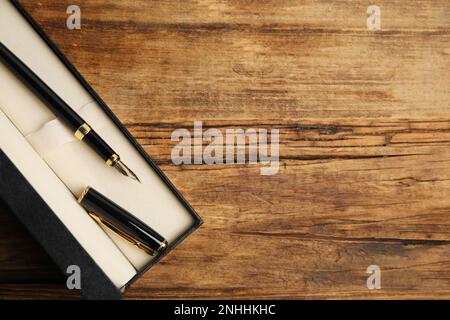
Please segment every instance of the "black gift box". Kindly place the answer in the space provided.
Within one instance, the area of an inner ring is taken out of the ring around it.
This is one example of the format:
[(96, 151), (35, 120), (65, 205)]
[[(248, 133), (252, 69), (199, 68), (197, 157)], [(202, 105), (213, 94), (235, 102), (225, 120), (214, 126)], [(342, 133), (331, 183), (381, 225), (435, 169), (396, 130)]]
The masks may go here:
[(93, 98), (134, 146), (140, 154), (191, 215), (194, 221), (193, 226), (170, 244), (166, 251), (137, 272), (136, 276), (132, 279), (120, 291), (89, 255), (30, 184), (4, 152), (0, 149), (0, 197), (26, 227), (32, 235), (42, 246), (65, 275), (68, 266), (78, 265), (82, 271), (82, 284), (81, 289), (83, 297), (90, 299), (120, 299), (127, 288), (200, 226), (202, 222), (201, 218), (178, 191), (164, 174), (123, 125), (111, 110), (62, 53), (20, 3), (15, 0), (9, 0), (76, 78), (84, 88)]

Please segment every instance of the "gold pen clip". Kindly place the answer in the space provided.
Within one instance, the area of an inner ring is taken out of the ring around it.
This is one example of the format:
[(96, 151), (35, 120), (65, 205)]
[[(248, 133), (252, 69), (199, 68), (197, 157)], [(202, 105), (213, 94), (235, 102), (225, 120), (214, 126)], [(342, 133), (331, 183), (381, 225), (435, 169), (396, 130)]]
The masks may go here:
[(138, 241), (126, 233), (116, 227), (107, 221), (98, 216), (94, 213), (93, 212), (89, 212), (89, 214), (97, 223), (106, 227), (121, 237), (137, 247), (142, 250), (143, 250), (150, 255), (153, 256), (159, 251), (163, 250), (166, 246), (168, 244), (164, 243), (158, 251), (153, 250), (153, 249), (146, 245)]

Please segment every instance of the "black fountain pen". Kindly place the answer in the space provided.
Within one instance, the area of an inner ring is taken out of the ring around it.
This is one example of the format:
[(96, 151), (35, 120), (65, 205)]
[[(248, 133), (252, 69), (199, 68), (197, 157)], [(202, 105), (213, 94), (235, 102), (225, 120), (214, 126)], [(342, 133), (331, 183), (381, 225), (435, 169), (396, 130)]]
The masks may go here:
[(44, 82), (27, 66), (4, 45), (0, 41), (0, 59), (27, 87), (60, 119), (73, 130), (76, 138), (87, 143), (106, 163), (109, 167), (114, 167), (124, 175), (140, 182), (136, 174), (123, 163), (118, 155), (83, 119)]

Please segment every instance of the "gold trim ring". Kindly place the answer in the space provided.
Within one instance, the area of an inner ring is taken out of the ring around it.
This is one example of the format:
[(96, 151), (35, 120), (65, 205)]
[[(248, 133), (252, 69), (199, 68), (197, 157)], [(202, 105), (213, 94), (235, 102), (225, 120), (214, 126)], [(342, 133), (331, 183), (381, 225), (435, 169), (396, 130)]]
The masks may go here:
[(78, 203), (82, 204), (81, 203), (84, 199), (84, 198), (86, 195), (91, 189), (91, 187), (89, 186), (85, 188), (81, 194), (78, 199)]
[(116, 163), (120, 161), (120, 157), (116, 154), (115, 154), (111, 156), (106, 162), (107, 165), (111, 167), (115, 166), (116, 164)]
[(85, 123), (79, 127), (75, 133), (75, 136), (78, 140), (82, 141), (87, 134), (92, 130), (90, 126), (86, 123)]

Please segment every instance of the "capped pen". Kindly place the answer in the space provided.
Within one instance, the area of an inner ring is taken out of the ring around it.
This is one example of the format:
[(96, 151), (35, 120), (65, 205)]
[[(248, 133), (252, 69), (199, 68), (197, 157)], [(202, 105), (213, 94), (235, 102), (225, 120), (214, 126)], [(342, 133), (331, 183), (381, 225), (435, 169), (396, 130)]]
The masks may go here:
[(87, 187), (79, 197), (78, 201), (83, 208), (87, 210), (90, 216), (98, 223), (105, 226), (117, 234), (124, 239), (153, 256), (167, 248), (168, 242), (158, 233), (150, 227), (127, 211), (91, 187)]
[(74, 134), (77, 139), (84, 142), (102, 158), (108, 166), (116, 168), (122, 174), (140, 182), (136, 174), (121, 161), (120, 157), (92, 128), (89, 124), (85, 121), (37, 75), (0, 41), (0, 59), (28, 88), (54, 113), (56, 117), (63, 121), (69, 127), (74, 130)]

